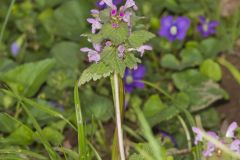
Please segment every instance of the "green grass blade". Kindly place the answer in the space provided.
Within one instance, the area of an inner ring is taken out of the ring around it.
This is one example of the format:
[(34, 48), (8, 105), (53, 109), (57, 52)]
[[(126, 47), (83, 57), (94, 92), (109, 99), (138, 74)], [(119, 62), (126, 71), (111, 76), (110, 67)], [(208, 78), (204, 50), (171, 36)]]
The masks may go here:
[(81, 160), (86, 160), (87, 156), (87, 146), (85, 133), (84, 128), (84, 126), (82, 114), (80, 103), (79, 96), (78, 87), (77, 83), (74, 88), (74, 99), (76, 115), (77, 122), (78, 138), (78, 150), (80, 157)]
[(222, 57), (218, 59), (218, 62), (229, 70), (230, 72), (238, 83), (240, 84), (240, 73), (238, 69), (232, 64), (225, 59), (225, 58)]
[(134, 109), (136, 113), (142, 129), (142, 131), (146, 139), (148, 140), (149, 144), (151, 147), (153, 151), (154, 156), (156, 160), (164, 160), (166, 157), (166, 153), (163, 152), (163, 148), (160, 145), (156, 140), (147, 121), (142, 112), (139, 108), (140, 107), (134, 106)]
[(95, 155), (97, 159), (98, 160), (102, 160), (102, 159), (97, 151), (93, 145), (88, 141), (87, 142), (88, 144), (90, 148), (91, 148)]
[(51, 160), (59, 160), (60, 158), (57, 154), (53, 149), (50, 144), (43, 135), (42, 132), (42, 130), (40, 126), (36, 120), (32, 115), (28, 108), (27, 107), (24, 103), (21, 103), (22, 106), (29, 117), (33, 125), (37, 131), (37, 132), (39, 135), (39, 137), (42, 143), (47, 151), (49, 155)]
[(36, 158), (40, 160), (47, 160), (49, 159), (37, 153), (35, 153), (31, 151), (26, 150), (18, 148), (11, 148), (9, 149), (0, 149), (0, 155), (7, 154), (20, 155), (24, 155), (29, 157)]
[[(26, 104), (31, 105), (29, 106), (35, 107), (42, 110), (44, 112), (54, 117), (55, 117), (59, 118), (63, 120), (68, 124), (76, 131), (77, 131), (77, 128), (67, 119), (60, 113), (50, 108), (45, 106), (42, 104), (38, 103), (31, 99), (23, 97), (20, 98), (20, 99)], [(8, 90), (4, 89), (0, 89), (0, 91), (2, 91), (4, 93), (17, 99), (19, 99), (19, 98), (19, 97), (15, 95), (15, 94)]]
[(56, 149), (57, 151), (62, 153), (68, 155), (68, 157), (72, 158), (70, 159), (78, 160), (79, 158), (79, 154), (76, 152), (70, 149), (62, 147), (57, 147)]

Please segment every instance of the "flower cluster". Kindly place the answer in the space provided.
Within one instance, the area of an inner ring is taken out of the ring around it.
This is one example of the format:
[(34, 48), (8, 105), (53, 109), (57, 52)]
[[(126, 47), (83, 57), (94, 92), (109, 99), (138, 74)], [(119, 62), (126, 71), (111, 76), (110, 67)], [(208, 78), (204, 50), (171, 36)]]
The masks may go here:
[[(161, 27), (158, 33), (159, 36), (167, 38), (170, 42), (177, 40), (184, 40), (184, 38), (185, 38), (191, 22), (189, 18), (185, 17), (177, 17), (175, 20), (173, 16), (164, 16), (161, 20)], [(197, 28), (198, 32), (204, 37), (207, 37), (216, 33), (216, 27), (220, 24), (216, 21), (211, 21), (207, 19), (202, 16), (199, 16), (199, 21), (200, 23)]]
[[(126, 23), (128, 26), (129, 30), (129, 34), (131, 34), (132, 23), (132, 19), (133, 11), (137, 10), (138, 8), (134, 0), (127, 0), (125, 4), (125, 5), (122, 6), (118, 8), (117, 5), (123, 2), (122, 1), (122, 0), (101, 0), (97, 2), (97, 4), (101, 9), (105, 9), (106, 7), (110, 7), (109, 20), (112, 26), (112, 28), (118, 28), (120, 23)], [(93, 44), (93, 48), (95, 49), (87, 48), (85, 47), (80, 49), (81, 52), (85, 52), (89, 54), (88, 55), (89, 62), (94, 62), (98, 63), (101, 59), (101, 53), (104, 47), (107, 46), (111, 46), (115, 45), (110, 41), (112, 40), (107, 40), (104, 42), (102, 42), (98, 44), (94, 43)], [(101, 10), (94, 9), (90, 11), (93, 17), (94, 18), (89, 18), (88, 17), (87, 22), (91, 24), (92, 28), (92, 34), (98, 34), (102, 28), (105, 22), (100, 18), (100, 14)], [(124, 44), (121, 44), (117, 46), (118, 54), (119, 58), (123, 58), (126, 52), (130, 52), (134, 51), (139, 52), (142, 57), (144, 53), (146, 51), (151, 51), (152, 47), (148, 45), (143, 45), (139, 47), (135, 48), (128, 47)]]
[[(237, 123), (236, 122), (232, 122), (229, 126), (225, 134), (225, 137), (219, 137), (216, 133), (211, 131), (207, 132), (209, 136), (213, 137), (214, 138), (222, 143), (223, 143), (229, 146), (230, 149), (235, 152), (240, 153), (240, 139), (237, 138), (234, 133), (238, 127)], [(203, 151), (203, 155), (206, 157), (210, 157), (214, 155), (218, 150), (215, 145), (210, 142), (208, 142), (206, 148), (207, 149)], [(199, 128), (193, 127), (192, 129), (195, 134), (196, 132), (195, 142), (193, 143), (198, 144), (199, 142), (203, 142), (203, 137), (201, 133)]]

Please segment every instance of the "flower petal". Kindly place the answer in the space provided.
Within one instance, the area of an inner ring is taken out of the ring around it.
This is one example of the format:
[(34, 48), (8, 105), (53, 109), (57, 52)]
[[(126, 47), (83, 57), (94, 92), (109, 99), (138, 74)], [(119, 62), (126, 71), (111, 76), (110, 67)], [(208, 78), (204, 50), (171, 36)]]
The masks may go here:
[(89, 62), (96, 62), (96, 63), (100, 61), (100, 56), (98, 52), (94, 51), (90, 52), (89, 51), (88, 56)]
[(132, 71), (133, 79), (135, 80), (136, 79), (140, 80), (141, 79), (145, 76), (146, 70), (145, 66), (143, 65), (138, 65), (137, 69), (136, 69)]
[(137, 10), (137, 8), (136, 4), (134, 0), (127, 0), (124, 7), (125, 10), (132, 7), (135, 9), (133, 10)]
[(98, 52), (100, 52), (102, 47), (102, 45), (100, 44), (93, 44), (94, 49)]
[(114, 9), (118, 8), (113, 4), (112, 0), (103, 0), (104, 3), (110, 7), (110, 8)]
[(234, 136), (234, 132), (238, 127), (237, 123), (236, 122), (232, 122), (229, 126), (226, 132), (226, 137), (231, 138), (235, 137)]
[(161, 36), (168, 38), (168, 37), (170, 33), (169, 34), (170, 30), (170, 29), (174, 21), (173, 20), (173, 16), (164, 16), (161, 20), (161, 27), (158, 34)]
[(95, 51), (89, 48), (85, 47), (83, 48), (81, 48), (80, 51), (83, 52), (88, 52)]
[(184, 39), (188, 30), (190, 26), (191, 21), (186, 17), (178, 17), (175, 22), (176, 25), (178, 30), (177, 32), (178, 32), (176, 36), (177, 39), (182, 40)]
[(203, 140), (203, 137), (201, 133), (199, 128), (195, 127), (192, 127), (193, 132), (196, 134), (194, 144), (197, 145), (198, 143), (199, 142)]
[(206, 18), (204, 16), (200, 16), (198, 17), (200, 22), (200, 23), (205, 24), (206, 22)]
[(125, 46), (123, 45), (119, 45), (118, 50), (118, 56), (121, 58), (123, 58), (125, 53)]
[(133, 83), (133, 84), (136, 88), (140, 88), (141, 89), (145, 87), (145, 84), (142, 82), (135, 80)]
[(238, 139), (234, 140), (230, 145), (230, 149), (235, 152), (240, 153), (240, 140)]

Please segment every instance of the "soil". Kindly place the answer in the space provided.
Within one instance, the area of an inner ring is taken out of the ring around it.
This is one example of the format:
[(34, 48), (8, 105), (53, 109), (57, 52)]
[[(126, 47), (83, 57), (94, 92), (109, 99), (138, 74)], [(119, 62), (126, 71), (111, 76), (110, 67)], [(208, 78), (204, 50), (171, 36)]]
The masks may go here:
[[(217, 111), (219, 112), (221, 118), (225, 121), (227, 121), (228, 124), (234, 121), (238, 122), (239, 125), (240, 123), (240, 85), (234, 78), (230, 72), (224, 67), (222, 67), (223, 77), (220, 86), (228, 92), (230, 98), (229, 99), (229, 100), (222, 103), (217, 107)], [(239, 70), (240, 70), (240, 51), (239, 54), (225, 54), (226, 59), (231, 63)]]

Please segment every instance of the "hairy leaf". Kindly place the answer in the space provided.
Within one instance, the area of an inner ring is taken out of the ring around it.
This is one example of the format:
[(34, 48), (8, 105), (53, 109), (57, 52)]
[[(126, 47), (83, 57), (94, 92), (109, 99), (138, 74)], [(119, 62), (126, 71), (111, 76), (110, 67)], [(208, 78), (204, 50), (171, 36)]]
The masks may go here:
[(85, 70), (83, 72), (81, 76), (80, 75), (79, 83), (77, 84), (81, 85), (86, 84), (84, 83), (91, 81), (89, 80), (93, 80), (95, 81), (103, 77), (105, 78), (106, 77), (110, 76), (110, 75), (113, 71), (113, 70), (102, 62), (98, 63), (93, 64)]
[(138, 48), (139, 47), (151, 39), (155, 37), (155, 35), (150, 32), (142, 30), (138, 31), (136, 31), (131, 34), (128, 40), (129, 40), (130, 45), (134, 48)]

